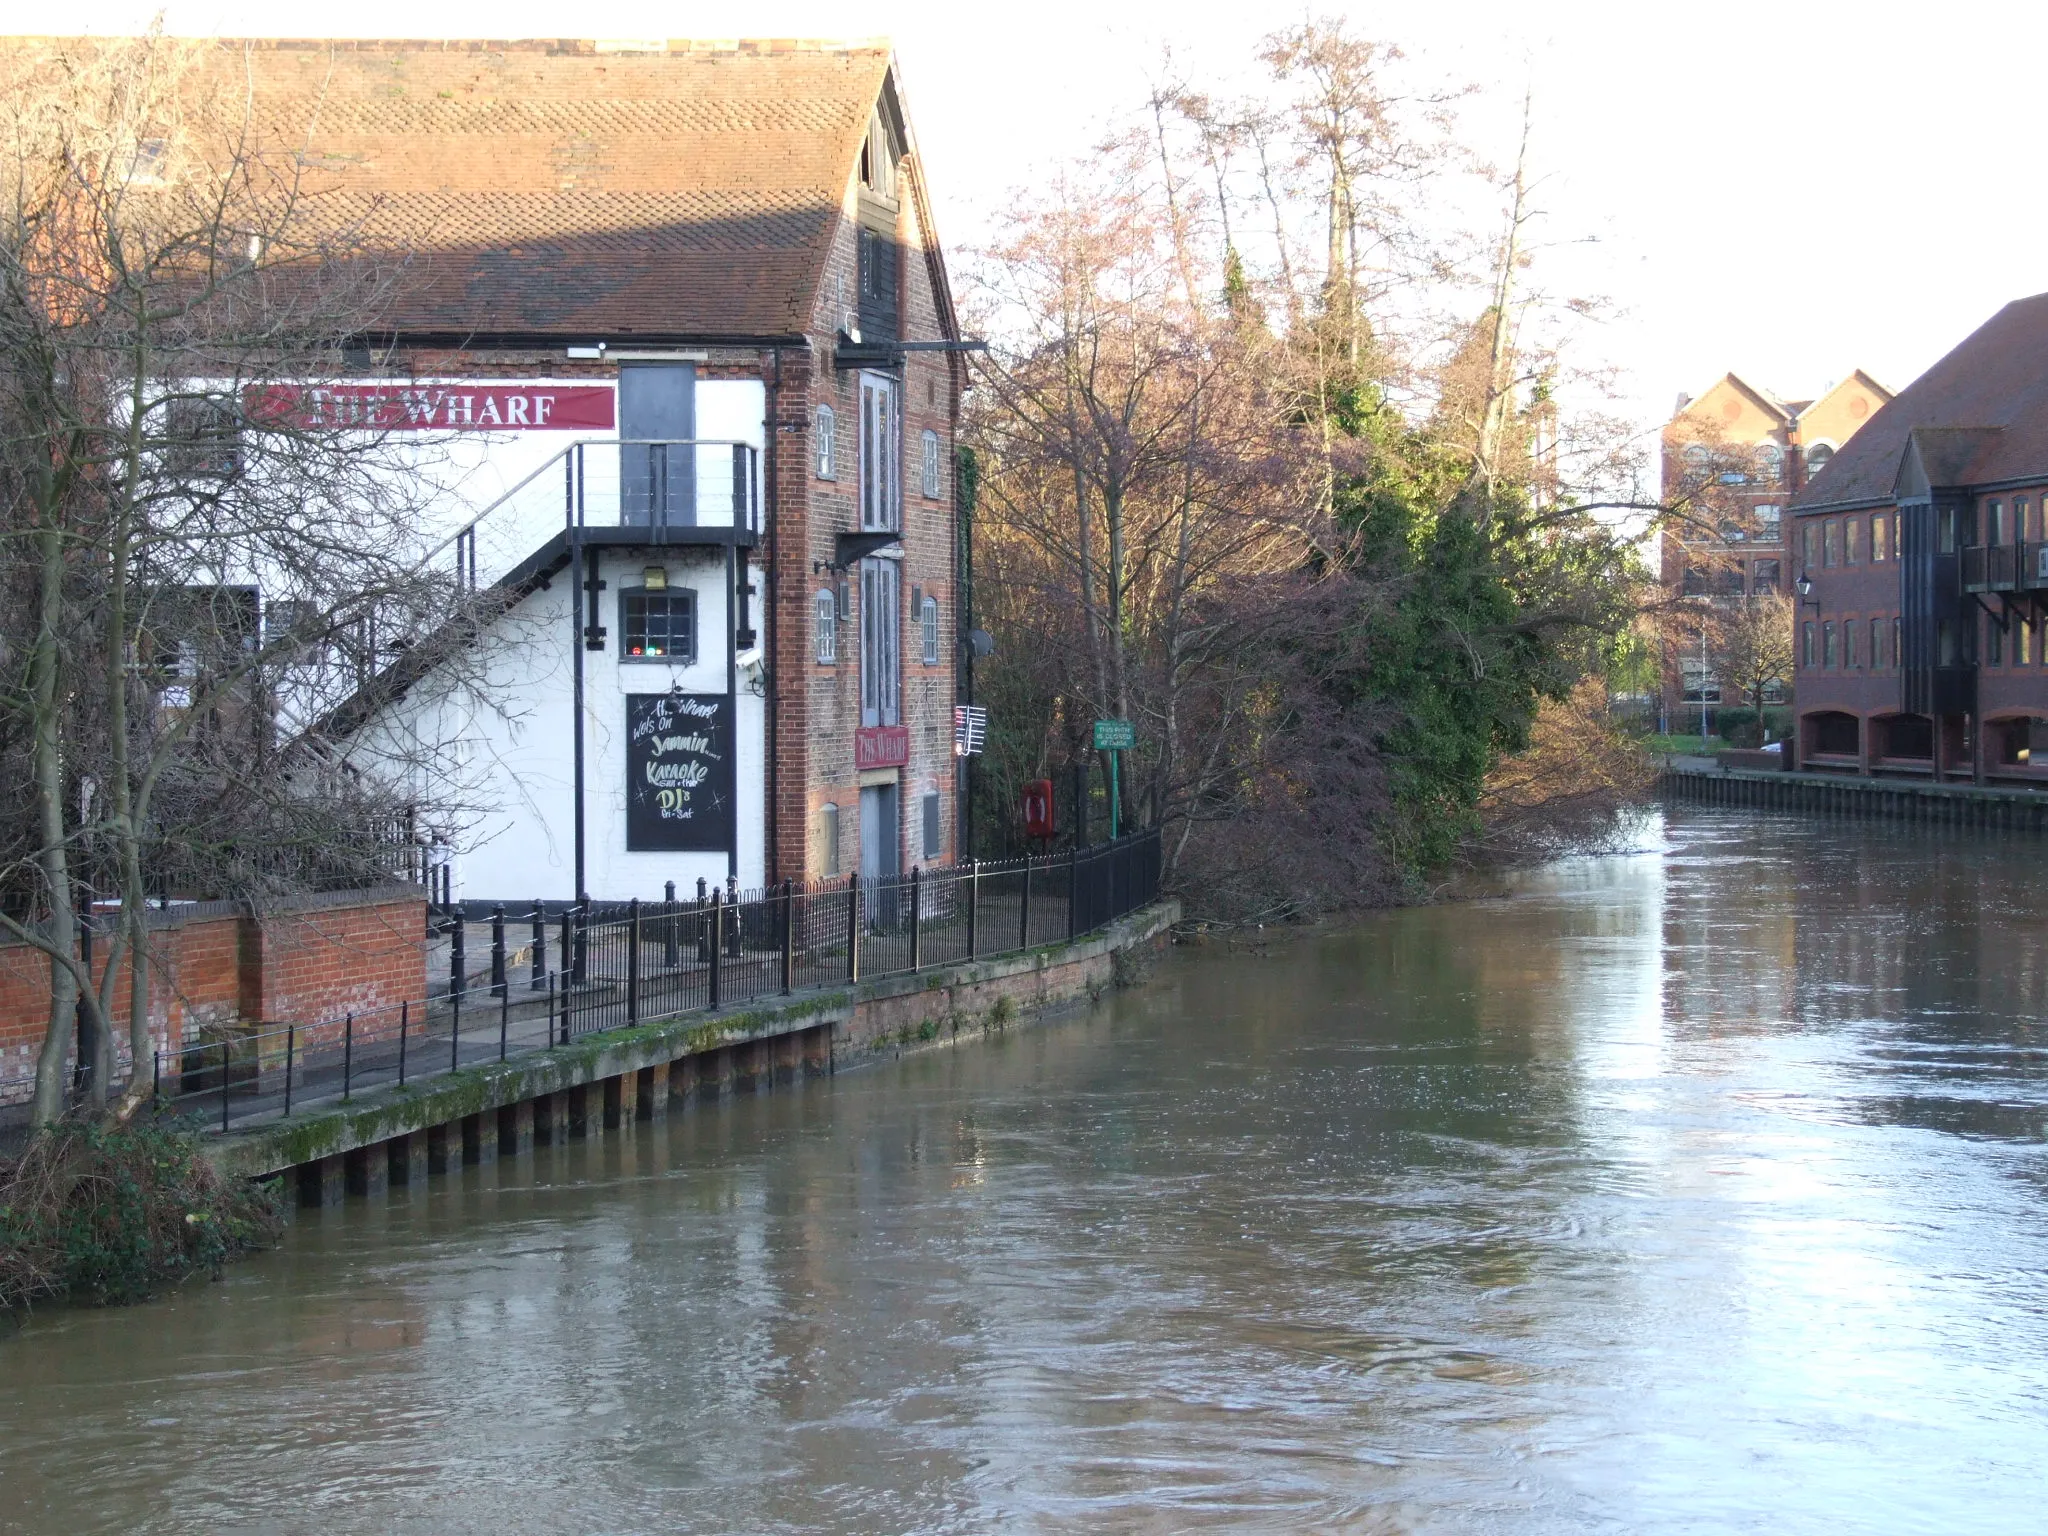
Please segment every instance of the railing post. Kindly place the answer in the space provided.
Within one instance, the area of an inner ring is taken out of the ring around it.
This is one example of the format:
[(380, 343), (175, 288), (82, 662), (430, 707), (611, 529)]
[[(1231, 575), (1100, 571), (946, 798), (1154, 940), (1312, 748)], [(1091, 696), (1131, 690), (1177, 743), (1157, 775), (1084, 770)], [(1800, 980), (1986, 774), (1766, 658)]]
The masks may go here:
[(859, 876), (857, 872), (848, 876), (847, 978), (850, 984), (859, 980), (860, 902), (860, 887)]
[(1067, 922), (1067, 937), (1070, 942), (1076, 935), (1077, 906), (1079, 891), (1078, 881), (1080, 850), (1077, 844), (1070, 852)]
[(911, 919), (910, 924), (910, 969), (914, 972), (922, 970), (921, 897), (921, 866), (913, 865), (910, 876)]
[(400, 1086), (404, 1085), (406, 1078), (407, 1055), (409, 1031), (409, 1000), (401, 1000), (401, 1032), (399, 1045), (398, 1082)]
[(559, 952), (564, 968), (557, 974), (562, 984), (566, 986), (573, 945), (572, 936), (573, 920), (573, 907), (564, 909), (560, 917)]
[[(461, 1002), (461, 994), (458, 993), (451, 1011), (451, 1061), (449, 1069), (451, 1073), (459, 1069), (459, 1033)], [(428, 1025), (430, 1032), (430, 1015)]]
[(531, 924), (530, 991), (542, 991), (546, 985), (546, 927), (544, 909), (540, 898), (535, 898), (532, 911)]
[(638, 1024), (640, 1015), (640, 952), (642, 931), (640, 898), (634, 896), (629, 903), (627, 934), (629, 947), (627, 961), (627, 1027)]
[(674, 880), (665, 882), (665, 895), (663, 928), (664, 934), (664, 965), (672, 971), (680, 966), (680, 950), (676, 911), (676, 886)]
[(571, 980), (578, 984), (584, 984), (588, 978), (587, 962), (591, 904), (587, 896), (579, 896), (576, 908), (574, 928), (574, 957), (571, 969)]
[(465, 915), (459, 911), (451, 917), (450, 990), (451, 997), (459, 999), (466, 986), (466, 926)]
[(492, 907), (492, 990), (494, 995), (504, 999), (509, 993), (505, 920), (504, 907), (500, 902)]
[(229, 1083), (230, 1043), (224, 1038), (221, 1044), (222, 1076), (221, 1089), (222, 1102), (221, 1121), (221, 1129), (224, 1134), (229, 1128)]
[(979, 885), (979, 860), (970, 860), (968, 877), (967, 936), (968, 957), (971, 962), (978, 956), (978, 907)]
[[(547, 978), (547, 1014), (546, 1021), (547, 1049), (552, 1051), (556, 1044), (556, 978), (554, 973), (550, 972)], [(566, 1039), (566, 1028), (563, 1037)]]
[(1030, 912), (1032, 873), (1032, 859), (1028, 853), (1024, 860), (1021, 891), (1018, 949), (1028, 949), (1030, 945)]
[(509, 986), (500, 995), (500, 1061), (504, 1061), (508, 1055), (509, 1033)]
[(787, 996), (796, 977), (796, 881), (786, 879), (782, 884), (782, 992)]
[(346, 1103), (351, 1097), (353, 1038), (353, 1014), (351, 1010), (345, 1017), (344, 1048), (344, 1081), (342, 1099)]
[(292, 1103), (292, 1071), (295, 1052), (295, 1022), (288, 1024), (284, 1084), (283, 1116), (289, 1119)]
[(714, 888), (711, 899), (711, 954), (708, 975), (708, 1006), (715, 1011), (722, 1005), (721, 980), (727, 907), (724, 902), (722, 889)]

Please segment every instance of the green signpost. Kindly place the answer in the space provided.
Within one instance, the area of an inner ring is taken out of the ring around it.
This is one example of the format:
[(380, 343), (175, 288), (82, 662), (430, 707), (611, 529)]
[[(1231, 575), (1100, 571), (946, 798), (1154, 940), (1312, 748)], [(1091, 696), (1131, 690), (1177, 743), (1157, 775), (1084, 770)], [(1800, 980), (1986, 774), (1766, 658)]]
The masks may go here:
[(1097, 720), (1094, 724), (1094, 745), (1097, 750), (1109, 753), (1110, 787), (1110, 837), (1113, 842), (1120, 834), (1120, 777), (1119, 772), (1120, 752), (1135, 747), (1135, 729), (1131, 722), (1124, 720)]

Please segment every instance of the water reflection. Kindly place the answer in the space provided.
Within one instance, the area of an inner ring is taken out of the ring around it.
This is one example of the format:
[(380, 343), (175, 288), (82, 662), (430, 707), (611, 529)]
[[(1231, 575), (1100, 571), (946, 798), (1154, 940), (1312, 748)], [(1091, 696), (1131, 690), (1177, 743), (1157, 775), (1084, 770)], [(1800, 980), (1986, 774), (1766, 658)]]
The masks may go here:
[(1397, 913), (1271, 952), (1187, 951), (1087, 1018), (678, 1119), (635, 1140), (575, 1146), (299, 1225), (285, 1250), (160, 1305), (121, 1313), (45, 1313), (0, 1349), (0, 1523), (19, 1530), (1173, 1530), (1254, 1525), (1403, 1530), (2030, 1529), (2048, 1442), (2042, 1178), (2044, 942), (2033, 899), (2037, 847), (1686, 811), (1641, 855), (1564, 864), (1518, 880), (1512, 897)]

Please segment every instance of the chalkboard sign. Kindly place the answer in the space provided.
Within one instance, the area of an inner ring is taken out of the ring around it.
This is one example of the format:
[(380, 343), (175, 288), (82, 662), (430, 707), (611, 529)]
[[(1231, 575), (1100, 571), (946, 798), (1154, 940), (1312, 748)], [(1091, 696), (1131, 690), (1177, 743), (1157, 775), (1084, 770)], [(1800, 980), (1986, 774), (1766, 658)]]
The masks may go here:
[(734, 826), (733, 712), (730, 696), (665, 693), (627, 695), (627, 848), (633, 851), (726, 851), (731, 845)]

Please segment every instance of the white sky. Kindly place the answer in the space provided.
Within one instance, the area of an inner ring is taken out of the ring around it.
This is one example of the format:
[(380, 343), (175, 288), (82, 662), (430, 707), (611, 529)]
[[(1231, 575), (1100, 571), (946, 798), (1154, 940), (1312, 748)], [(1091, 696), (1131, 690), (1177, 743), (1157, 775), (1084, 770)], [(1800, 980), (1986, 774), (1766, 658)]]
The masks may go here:
[[(1789, 397), (1809, 396), (1858, 365), (1899, 389), (2006, 300), (2047, 288), (2048, 210), (2040, 196), (2041, 104), (2028, 66), (2048, 56), (2048, 5), (1949, 0), (1933, 11), (1888, 0), (1724, 8), (1729, 21), (1642, 0), (1468, 0), (1424, 8), (1332, 3), (1313, 8), (1404, 46), (1423, 73), (1487, 88), (1465, 108), (1468, 141), (1504, 160), (1511, 155), (1523, 85), (1533, 80), (1549, 241), (1598, 240), (1573, 249), (1550, 285), (1603, 293), (1619, 312), (1584, 340), (1584, 359), (1624, 369), (1625, 409), (1648, 429), (1663, 420), (1679, 391), (1696, 393), (1728, 369)], [(947, 240), (972, 241), (1037, 162), (1091, 143), (1107, 114), (1141, 99), (1165, 43), (1185, 76), (1227, 90), (1262, 34), (1307, 12), (1200, 0), (1029, 0), (1025, 4), (772, 0), (736, 5), (520, 0), (354, 0), (346, 7), (283, 8), (271, 0), (167, 0), (171, 32), (354, 36), (893, 37)], [(0, 31), (135, 30), (158, 6), (126, 0), (87, 0), (55, 12), (0, 0)]]

